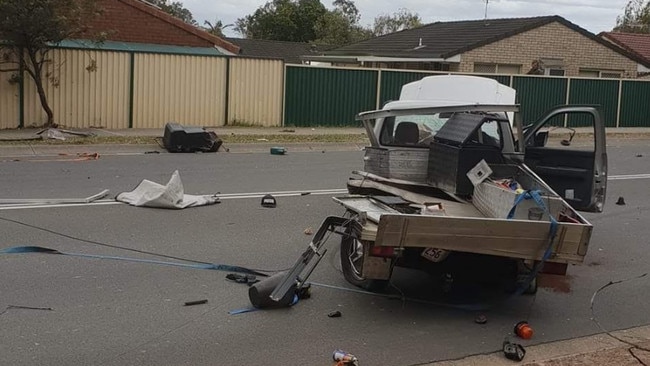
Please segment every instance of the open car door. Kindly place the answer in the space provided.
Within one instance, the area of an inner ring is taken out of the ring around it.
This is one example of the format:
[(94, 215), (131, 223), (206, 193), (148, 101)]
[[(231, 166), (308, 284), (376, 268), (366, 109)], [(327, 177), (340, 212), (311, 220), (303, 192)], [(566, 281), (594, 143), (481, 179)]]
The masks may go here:
[[(556, 107), (524, 131), (525, 152), (525, 164), (546, 182), (555, 192), (561, 196), (577, 211), (602, 212), (605, 203), (607, 179), (606, 133), (604, 123), (600, 112), (596, 106), (571, 106)], [(572, 141), (577, 131), (572, 128), (562, 127), (566, 125), (593, 128), (593, 137), (580, 138), (576, 141)]]

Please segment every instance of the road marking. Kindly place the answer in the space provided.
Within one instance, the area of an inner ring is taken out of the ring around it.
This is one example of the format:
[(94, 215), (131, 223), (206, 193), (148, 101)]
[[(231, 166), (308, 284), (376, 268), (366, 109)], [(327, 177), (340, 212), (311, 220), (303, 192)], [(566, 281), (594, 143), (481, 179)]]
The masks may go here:
[[(216, 195), (222, 200), (231, 200), (244, 199), (261, 198), (268, 193), (276, 197), (292, 197), (306, 195), (338, 195), (347, 193), (347, 189), (322, 189), (320, 190), (286, 191), (268, 192), (237, 193), (221, 194)], [(0, 211), (42, 208), (80, 207), (83, 206), (103, 206), (124, 204), (110, 199), (103, 199), (91, 203), (69, 204), (28, 204), (0, 205)], [(607, 177), (609, 181), (624, 180), (650, 179), (650, 174), (632, 174), (630, 175), (616, 175)]]
[(644, 179), (650, 179), (650, 174), (635, 174), (633, 175), (620, 175), (610, 176), (609, 175), (608, 180), (625, 180)]
[[(255, 198), (261, 198), (267, 194), (271, 194), (275, 197), (293, 197), (307, 195), (338, 195), (347, 193), (347, 189), (325, 189), (321, 190), (286, 191), (270, 192), (237, 193), (223, 194), (217, 194), (220, 200), (250, 199)], [(112, 199), (105, 199), (87, 203), (63, 204), (22, 204), (0, 205), (0, 211), (13, 210), (44, 208), (79, 207), (86, 206), (100, 206), (121, 205), (125, 204)]]

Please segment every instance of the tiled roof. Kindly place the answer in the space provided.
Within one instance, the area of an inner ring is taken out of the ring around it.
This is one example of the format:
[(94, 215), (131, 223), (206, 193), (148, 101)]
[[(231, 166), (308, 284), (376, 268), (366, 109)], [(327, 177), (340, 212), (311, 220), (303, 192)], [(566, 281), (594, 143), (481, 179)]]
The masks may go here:
[(148, 14), (182, 29), (217, 46), (221, 47), (231, 52), (236, 54), (239, 52), (239, 48), (231, 43), (219, 37), (213, 35), (195, 26), (188, 24), (181, 20), (168, 14), (145, 0), (117, 0), (129, 5)]
[(603, 37), (630, 51), (635, 53), (644, 58), (650, 63), (650, 34), (625, 33), (613, 32), (603, 32), (598, 35)]
[(287, 63), (301, 63), (300, 56), (312, 54), (320, 54), (329, 47), (306, 43), (269, 40), (235, 38), (226, 38), (226, 40), (240, 47), (240, 56), (257, 57), (282, 59)]
[(330, 55), (360, 55), (394, 57), (436, 58), (446, 58), (505, 38), (552, 22), (555, 17), (536, 17), (532, 18), (495, 19), (466, 21), (436, 22), (420, 27), (373, 38), (336, 49), (326, 53)]
[(436, 22), (420, 27), (373, 38), (325, 52), (326, 55), (337, 56), (368, 56), (414, 58), (448, 58), (491, 43), (555, 22), (559, 23), (631, 59), (644, 64), (649, 63), (637, 55), (605, 40), (557, 15), (549, 16), (460, 21), (444, 22)]

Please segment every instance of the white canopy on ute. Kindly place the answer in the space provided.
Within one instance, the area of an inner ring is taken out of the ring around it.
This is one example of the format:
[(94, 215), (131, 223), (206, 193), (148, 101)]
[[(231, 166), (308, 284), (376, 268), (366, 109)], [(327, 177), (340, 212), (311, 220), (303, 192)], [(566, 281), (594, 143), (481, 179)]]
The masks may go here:
[(501, 104), (505, 104), (510, 105), (515, 104), (516, 90), (489, 78), (463, 75), (440, 75), (436, 76), (430, 76), (403, 86), (401, 92), (399, 102), (412, 101), (421, 101), (438, 102), (436, 103), (427, 103), (431, 106), (438, 105), (442, 106), (457, 105), (484, 104), (490, 105)]

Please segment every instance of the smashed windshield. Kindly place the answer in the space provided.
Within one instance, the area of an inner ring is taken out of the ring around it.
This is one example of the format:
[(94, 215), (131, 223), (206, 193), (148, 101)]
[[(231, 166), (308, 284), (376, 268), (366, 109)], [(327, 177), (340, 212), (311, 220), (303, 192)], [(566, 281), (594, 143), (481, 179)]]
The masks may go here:
[(428, 147), (433, 140), (434, 136), (438, 131), (448, 120), (451, 114), (436, 114), (427, 115), (412, 115), (392, 117), (387, 117), (384, 121), (380, 135), (380, 144), (390, 146), (401, 146)]
[[(453, 123), (458, 122), (454, 115), (459, 116), (457, 113), (440, 113), (442, 114), (419, 115), (412, 115), (392, 117), (387, 117), (384, 122), (380, 134), (380, 144), (386, 146), (417, 147), (428, 148), (430, 143), (434, 141), (434, 137), (447, 122)], [(468, 138), (467, 143), (491, 146), (501, 148), (501, 133), (498, 121), (502, 120), (498, 115), (488, 115), (480, 114), (481, 118), (485, 118), (482, 122), (480, 127)]]

